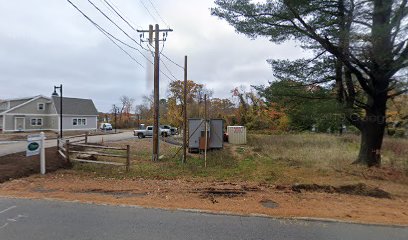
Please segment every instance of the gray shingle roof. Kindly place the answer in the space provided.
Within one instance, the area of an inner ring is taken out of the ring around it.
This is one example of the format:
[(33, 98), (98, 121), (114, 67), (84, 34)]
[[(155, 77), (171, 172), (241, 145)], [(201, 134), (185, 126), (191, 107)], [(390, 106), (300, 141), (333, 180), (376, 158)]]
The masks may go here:
[[(78, 115), (97, 116), (98, 112), (92, 100), (91, 99), (87, 99), (71, 98), (63, 97), (62, 99), (63, 109), (62, 113), (65, 114), (74, 115)], [(60, 114), (60, 97), (52, 96), (52, 100), (56, 108), (58, 114)]]

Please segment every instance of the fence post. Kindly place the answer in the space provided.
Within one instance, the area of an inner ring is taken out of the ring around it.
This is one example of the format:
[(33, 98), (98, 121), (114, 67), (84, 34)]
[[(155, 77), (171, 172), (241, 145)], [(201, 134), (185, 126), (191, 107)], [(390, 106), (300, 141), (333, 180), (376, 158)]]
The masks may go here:
[(58, 137), (57, 140), (57, 154), (60, 149), (60, 141)]
[(127, 152), (126, 166), (126, 170), (128, 173), (130, 166), (130, 145), (127, 145), (127, 150), (126, 148)]
[(85, 144), (89, 143), (88, 142), (88, 132), (86, 132), (85, 135)]
[(67, 163), (70, 163), (70, 159), (69, 146), (69, 140), (66, 140), (66, 159)]
[(41, 142), (40, 159), (40, 171), (43, 176), (46, 172), (46, 164), (45, 147), (45, 136), (44, 132), (41, 132), (40, 134), (41, 138)]

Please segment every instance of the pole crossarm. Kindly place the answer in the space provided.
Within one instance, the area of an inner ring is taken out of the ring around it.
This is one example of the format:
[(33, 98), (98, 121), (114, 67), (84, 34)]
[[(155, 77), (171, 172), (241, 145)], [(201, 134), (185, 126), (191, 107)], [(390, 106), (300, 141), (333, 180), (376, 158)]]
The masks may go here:
[[(173, 29), (169, 29), (171, 28), (167, 29), (159, 29), (159, 32), (173, 32)], [(148, 30), (137, 30), (137, 32), (143, 33), (147, 33), (150, 31)]]

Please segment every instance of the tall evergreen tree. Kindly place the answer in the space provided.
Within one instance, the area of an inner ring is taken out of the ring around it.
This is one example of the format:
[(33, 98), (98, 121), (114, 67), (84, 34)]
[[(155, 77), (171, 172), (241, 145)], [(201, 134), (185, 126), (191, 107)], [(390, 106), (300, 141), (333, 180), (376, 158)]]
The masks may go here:
[[(381, 164), (381, 150), (386, 122), (386, 108), (388, 100), (407, 91), (407, 79), (400, 74), (408, 67), (408, 41), (407, 37), (408, 0), (280, 0), (268, 0), (262, 3), (254, 3), (249, 0), (215, 0), (217, 7), (212, 9), (212, 14), (226, 20), (239, 32), (247, 35), (252, 38), (260, 36), (268, 37), (272, 42), (279, 43), (293, 39), (300, 41), (308, 49), (323, 50), (321, 54), (316, 54), (316, 59), (331, 56), (334, 60), (334, 79), (337, 90), (337, 100), (344, 104), (345, 113), (348, 120), (361, 131), (361, 143), (360, 150), (356, 163), (362, 163), (372, 166)], [(363, 109), (363, 116), (355, 115), (356, 109)]]

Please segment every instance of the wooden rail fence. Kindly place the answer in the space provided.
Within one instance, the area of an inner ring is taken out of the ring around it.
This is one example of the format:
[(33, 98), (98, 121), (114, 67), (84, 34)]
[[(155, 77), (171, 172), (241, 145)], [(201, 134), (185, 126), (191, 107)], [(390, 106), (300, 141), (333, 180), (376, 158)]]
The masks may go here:
[[(86, 134), (84, 135), (80, 135), (67, 137), (63, 139), (58, 139), (57, 144), (57, 150), (60, 155), (64, 158), (67, 163), (71, 163), (71, 161), (100, 164), (119, 166), (125, 166), (127, 171), (129, 171), (130, 165), (130, 145), (127, 145), (126, 148), (114, 147), (103, 146), (97, 145), (92, 145), (88, 144), (88, 135)], [(96, 156), (100, 156), (118, 158), (123, 158), (126, 160), (123, 162), (103, 161), (82, 159), (78, 158), (77, 156), (82, 155)], [(121, 152), (123, 151), (123, 154), (116, 154), (103, 152), (103, 150), (113, 150)], [(94, 151), (90, 151), (86, 149), (95, 149)], [(76, 154), (75, 158), (72, 154)], [(78, 150), (83, 149), (85, 150)]]

